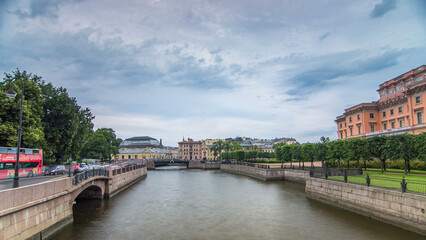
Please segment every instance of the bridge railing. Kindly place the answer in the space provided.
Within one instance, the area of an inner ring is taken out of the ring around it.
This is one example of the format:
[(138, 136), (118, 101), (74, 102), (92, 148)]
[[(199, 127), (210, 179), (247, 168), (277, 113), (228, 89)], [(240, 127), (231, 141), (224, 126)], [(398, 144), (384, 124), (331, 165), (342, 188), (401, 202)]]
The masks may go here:
[(88, 170), (75, 175), (73, 178), (72, 183), (74, 185), (76, 185), (90, 178), (97, 176), (104, 176), (108, 177), (109, 175), (109, 171), (105, 169), (91, 169), (93, 170)]

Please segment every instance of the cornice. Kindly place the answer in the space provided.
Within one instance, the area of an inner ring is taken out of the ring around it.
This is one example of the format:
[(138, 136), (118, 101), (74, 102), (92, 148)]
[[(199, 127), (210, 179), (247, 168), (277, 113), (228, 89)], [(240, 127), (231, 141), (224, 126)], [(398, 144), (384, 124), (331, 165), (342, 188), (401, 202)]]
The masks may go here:
[(379, 111), (387, 108), (402, 104), (407, 103), (407, 96), (405, 95), (401, 96), (399, 96), (388, 100), (383, 102), (379, 102), (378, 107), (378, 109)]

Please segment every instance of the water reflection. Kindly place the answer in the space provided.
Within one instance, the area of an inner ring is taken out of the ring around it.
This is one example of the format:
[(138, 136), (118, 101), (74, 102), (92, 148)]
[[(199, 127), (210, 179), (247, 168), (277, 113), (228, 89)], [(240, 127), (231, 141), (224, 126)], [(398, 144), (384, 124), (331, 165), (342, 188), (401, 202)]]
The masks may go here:
[(303, 185), (290, 182), (266, 182), (242, 176), (225, 173), (218, 171), (189, 170), (172, 167), (149, 172), (148, 177), (109, 200), (80, 202), (75, 206), (74, 223), (55, 236), (54, 239), (326, 239), (339, 239), (425, 239), (418, 235), (359, 215), (310, 200), (305, 197)]

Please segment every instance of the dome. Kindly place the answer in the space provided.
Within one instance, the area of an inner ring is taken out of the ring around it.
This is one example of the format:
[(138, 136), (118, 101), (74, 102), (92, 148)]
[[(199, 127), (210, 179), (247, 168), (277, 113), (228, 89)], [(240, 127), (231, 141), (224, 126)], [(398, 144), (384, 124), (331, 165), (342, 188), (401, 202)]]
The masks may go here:
[(126, 139), (120, 144), (119, 148), (141, 148), (156, 147), (160, 147), (160, 143), (157, 139), (147, 136), (140, 136), (138, 137), (134, 137)]

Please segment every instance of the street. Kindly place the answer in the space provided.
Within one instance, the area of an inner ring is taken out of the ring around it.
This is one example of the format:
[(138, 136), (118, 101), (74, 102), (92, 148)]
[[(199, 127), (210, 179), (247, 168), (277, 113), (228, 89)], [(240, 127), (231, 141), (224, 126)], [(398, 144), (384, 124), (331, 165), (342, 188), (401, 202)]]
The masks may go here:
[[(34, 184), (50, 180), (54, 178), (62, 177), (66, 176), (67, 178), (68, 174), (63, 174), (65, 175), (57, 175), (37, 176), (29, 178), (27, 177), (20, 178), (19, 182), (19, 186), (25, 186)], [(13, 180), (14, 179), (3, 179), (5, 180), (0, 180), (0, 191), (12, 188)]]

